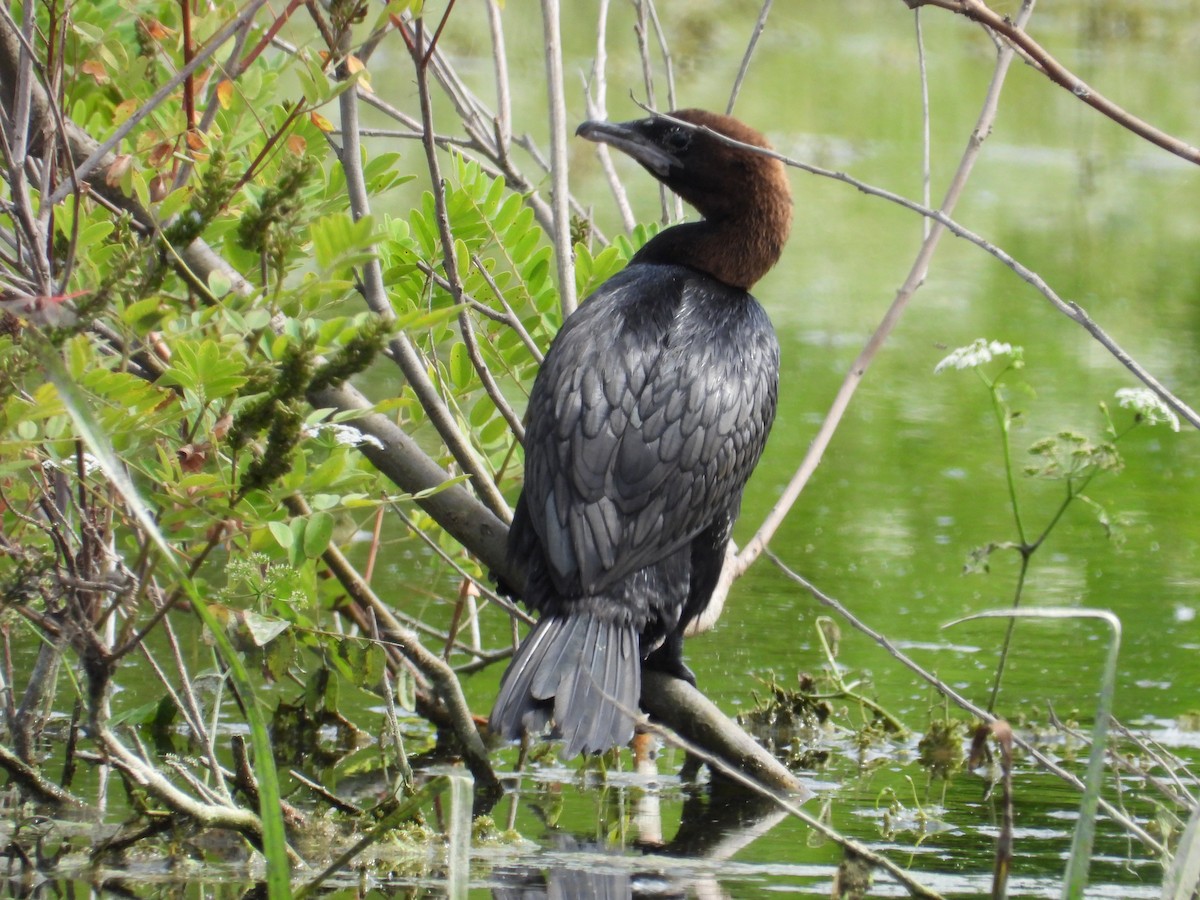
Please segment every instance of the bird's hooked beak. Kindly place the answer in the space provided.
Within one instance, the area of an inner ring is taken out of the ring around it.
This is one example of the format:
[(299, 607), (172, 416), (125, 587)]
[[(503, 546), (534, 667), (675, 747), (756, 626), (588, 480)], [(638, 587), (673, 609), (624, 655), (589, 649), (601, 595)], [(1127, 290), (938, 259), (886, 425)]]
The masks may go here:
[(607, 144), (625, 153), (658, 177), (665, 178), (672, 167), (680, 167), (680, 160), (649, 139), (642, 127), (646, 120), (621, 123), (587, 120), (578, 127), (576, 135), (592, 142)]

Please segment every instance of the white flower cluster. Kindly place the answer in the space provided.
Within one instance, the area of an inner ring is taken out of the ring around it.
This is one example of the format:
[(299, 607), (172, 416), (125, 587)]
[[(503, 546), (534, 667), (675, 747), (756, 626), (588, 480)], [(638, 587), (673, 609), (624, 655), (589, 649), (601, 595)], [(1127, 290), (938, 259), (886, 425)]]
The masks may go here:
[(969, 345), (956, 349), (938, 363), (934, 370), (935, 375), (949, 368), (960, 369), (975, 368), (991, 361), (995, 356), (1019, 356), (1022, 350), (1021, 346), (1016, 348), (1009, 344), (997, 341), (989, 341), (980, 337)]
[(1130, 408), (1142, 416), (1148, 424), (1168, 423), (1175, 432), (1180, 431), (1180, 422), (1175, 412), (1169, 408), (1159, 396), (1149, 389), (1144, 387), (1137, 388), (1123, 388), (1116, 390), (1115, 395), (1121, 408)]

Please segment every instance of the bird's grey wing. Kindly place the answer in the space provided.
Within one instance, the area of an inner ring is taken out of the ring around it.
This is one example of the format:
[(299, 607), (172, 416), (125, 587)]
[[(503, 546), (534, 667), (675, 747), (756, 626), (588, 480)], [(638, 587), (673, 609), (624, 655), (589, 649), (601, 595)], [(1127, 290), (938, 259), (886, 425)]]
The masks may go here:
[[(721, 322), (692, 308), (689, 278), (617, 280), (613, 296), (593, 296), (568, 322), (545, 361), (530, 400), (530, 423), (526, 438), (526, 504), (557, 586), (567, 594), (592, 594), (676, 551), (707, 525), (715, 514), (736, 503), (762, 448), (774, 409), (777, 349), (764, 314), (752, 324), (769, 336), (763, 347), (721, 346), (745, 338), (738, 327), (724, 334)], [(621, 301), (649, 288), (659, 291), (654, 305)]]

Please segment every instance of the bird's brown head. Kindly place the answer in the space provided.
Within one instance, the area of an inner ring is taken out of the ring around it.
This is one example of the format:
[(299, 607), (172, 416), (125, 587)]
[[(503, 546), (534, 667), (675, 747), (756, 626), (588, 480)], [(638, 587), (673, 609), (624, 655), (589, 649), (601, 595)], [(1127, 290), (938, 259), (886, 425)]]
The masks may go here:
[(624, 123), (586, 121), (577, 129), (578, 135), (595, 142), (608, 144), (632, 157), (703, 216), (704, 221), (666, 229), (643, 248), (639, 260), (681, 263), (705, 271), (727, 284), (748, 289), (777, 262), (790, 230), (792, 210), (790, 188), (785, 167), (779, 160), (724, 141), (722, 137), (755, 147), (771, 149), (762, 134), (731, 117), (696, 109), (687, 109)]

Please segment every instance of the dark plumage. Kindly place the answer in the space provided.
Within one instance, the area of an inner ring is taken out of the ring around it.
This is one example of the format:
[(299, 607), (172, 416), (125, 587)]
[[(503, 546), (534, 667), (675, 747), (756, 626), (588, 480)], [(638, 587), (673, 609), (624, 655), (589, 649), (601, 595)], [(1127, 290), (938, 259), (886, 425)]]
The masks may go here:
[[(778, 347), (771, 323), (748, 289), (777, 261), (790, 228), (792, 202), (784, 167), (776, 160), (726, 144), (702, 130), (655, 117), (622, 124), (585, 122), (577, 134), (626, 152), (702, 214), (702, 220), (668, 227), (645, 245), (627, 266), (582, 303), (555, 338), (531, 391), (525, 446), (525, 482), (509, 537), (509, 555), (527, 572), (523, 600), (542, 616), (507, 670), (489, 723), (493, 732), (509, 739), (552, 725), (568, 756), (602, 751), (630, 740), (640, 695), (642, 663), (694, 681), (682, 658), (683, 629), (705, 609), (716, 586), (745, 483), (761, 454), (775, 413), (778, 377)], [(758, 146), (768, 146), (761, 135), (730, 117), (686, 109), (670, 116)]]

